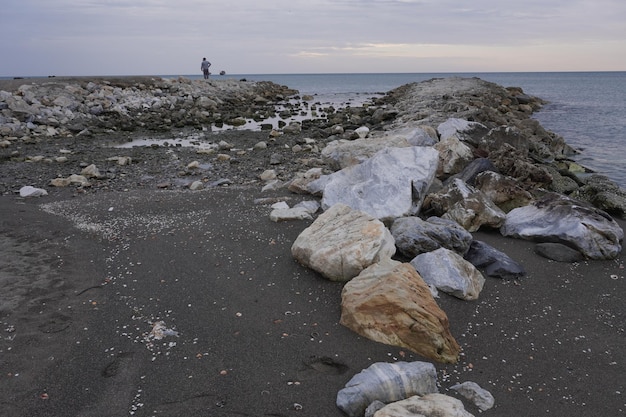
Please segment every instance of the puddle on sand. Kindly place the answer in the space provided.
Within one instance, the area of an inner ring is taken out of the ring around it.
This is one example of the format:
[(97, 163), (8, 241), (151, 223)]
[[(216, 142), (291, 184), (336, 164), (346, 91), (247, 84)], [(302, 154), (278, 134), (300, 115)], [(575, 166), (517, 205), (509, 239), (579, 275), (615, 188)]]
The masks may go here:
[(219, 149), (218, 144), (202, 141), (196, 139), (184, 138), (152, 139), (154, 138), (142, 138), (120, 144), (117, 144), (113, 147), (118, 148), (149, 147), (192, 147), (198, 149)]
[[(230, 130), (244, 130), (257, 131), (273, 129), (280, 130), (282, 126), (295, 122), (301, 122), (308, 120), (326, 118), (329, 112), (333, 112), (335, 108), (343, 108), (351, 105), (361, 106), (371, 102), (373, 97), (361, 97), (357, 99), (351, 98), (345, 102), (332, 101), (311, 103), (295, 100), (290, 101), (288, 105), (275, 106), (275, 116), (267, 117), (261, 117), (257, 120), (246, 118), (244, 124), (238, 125), (232, 125), (224, 123), (210, 125), (209, 133), (218, 133)], [(144, 138), (114, 145), (115, 148), (152, 147), (191, 147), (203, 150), (219, 150), (218, 144), (192, 137), (185, 138), (172, 138), (164, 139)]]

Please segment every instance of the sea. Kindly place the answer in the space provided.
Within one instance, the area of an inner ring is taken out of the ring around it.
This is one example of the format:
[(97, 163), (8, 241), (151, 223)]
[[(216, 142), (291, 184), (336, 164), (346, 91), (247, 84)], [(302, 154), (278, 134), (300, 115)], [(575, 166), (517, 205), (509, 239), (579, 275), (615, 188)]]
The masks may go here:
[[(257, 74), (211, 75), (212, 79), (232, 78), (253, 81), (271, 81), (297, 90), (302, 94), (314, 95), (319, 102), (357, 105), (405, 84), (446, 77), (476, 77), (507, 87), (521, 87), (525, 93), (542, 98), (549, 103), (532, 116), (545, 128), (563, 137), (569, 145), (581, 152), (571, 159), (596, 172), (607, 176), (626, 190), (626, 71), (620, 72), (504, 72), (462, 73), (425, 73), (289, 74)], [(202, 75), (184, 75), (188, 78), (201, 79)]]

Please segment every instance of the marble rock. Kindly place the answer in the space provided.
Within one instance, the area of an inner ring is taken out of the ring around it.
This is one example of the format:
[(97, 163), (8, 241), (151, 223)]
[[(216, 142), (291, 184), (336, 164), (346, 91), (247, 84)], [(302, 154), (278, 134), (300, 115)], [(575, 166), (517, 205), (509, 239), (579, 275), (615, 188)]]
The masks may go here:
[(393, 237), (383, 223), (367, 214), (342, 204), (336, 204), (318, 217), (315, 221), (298, 236), (291, 248), (292, 255), (300, 263), (318, 272), (325, 277), (334, 281), (347, 281), (358, 275), (363, 270), (369, 266), (384, 259), (390, 259), (396, 251)]
[(351, 378), (342, 390), (338, 392), (336, 403), (338, 407), (350, 417), (361, 417), (370, 404), (376, 401), (387, 403), (405, 399), (415, 395), (421, 395), (438, 392), (437, 385), (437, 375), (435, 367), (429, 362), (418, 362), (375, 363)]
[(413, 396), (406, 399), (389, 404), (375, 413), (373, 417), (475, 417), (465, 409), (463, 403), (458, 399), (439, 393), (433, 393), (422, 396)]
[(541, 199), (528, 206), (517, 208), (509, 212), (504, 223), (500, 229), (501, 235), (541, 242), (562, 243), (579, 251), (588, 259), (615, 259), (621, 251), (624, 232), (617, 222), (605, 212), (589, 205), (558, 194), (548, 193)]
[(459, 253), (464, 254), (468, 250), (473, 239), (472, 235), (456, 222), (448, 219), (444, 219), (434, 216), (424, 220), (418, 217), (411, 216), (399, 218), (394, 221), (390, 229), (395, 241), (396, 246), (401, 254), (411, 259), (422, 253), (429, 252), (444, 247)]
[(419, 213), (425, 194), (432, 183), (436, 172), (438, 161), (438, 151), (428, 147), (409, 147), (405, 148), (386, 148), (360, 164), (348, 167), (312, 182), (311, 185), (314, 189), (316, 182), (324, 183), (322, 203), (322, 208), (326, 209), (338, 203), (348, 205), (354, 209), (363, 211), (383, 221), (389, 221), (402, 216), (413, 215)]

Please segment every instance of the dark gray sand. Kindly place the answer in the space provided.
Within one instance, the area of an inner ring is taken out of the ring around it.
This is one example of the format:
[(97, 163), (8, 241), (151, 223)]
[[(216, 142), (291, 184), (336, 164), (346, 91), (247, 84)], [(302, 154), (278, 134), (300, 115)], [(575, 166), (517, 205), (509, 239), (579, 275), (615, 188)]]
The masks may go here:
[[(26, 201), (10, 196), (0, 197), (2, 261), (2, 298), (0, 354), (0, 414), (8, 416), (342, 416), (335, 404), (336, 393), (356, 373), (375, 362), (425, 360), (409, 351), (369, 341), (339, 325), (341, 284), (330, 282), (296, 263), (290, 255), (290, 244), (310, 222), (273, 223), (268, 219), (269, 208), (252, 203), (261, 194), (258, 188), (232, 187), (195, 192), (154, 190), (96, 194), (72, 198), (46, 197)], [(475, 381), (495, 395), (496, 407), (480, 415), (504, 416), (519, 415), (618, 415), (626, 411), (625, 316), (622, 297), (626, 288), (623, 252), (618, 260), (565, 264), (548, 261), (534, 254), (532, 243), (480, 232), (474, 236), (499, 248), (526, 266), (529, 276), (512, 282), (489, 278), (478, 302), (464, 302), (442, 294), (439, 303), (449, 316), (453, 334), (464, 349), (462, 360), (456, 365), (436, 364), (442, 393), (456, 382)], [(159, 337), (159, 320), (166, 335)]]

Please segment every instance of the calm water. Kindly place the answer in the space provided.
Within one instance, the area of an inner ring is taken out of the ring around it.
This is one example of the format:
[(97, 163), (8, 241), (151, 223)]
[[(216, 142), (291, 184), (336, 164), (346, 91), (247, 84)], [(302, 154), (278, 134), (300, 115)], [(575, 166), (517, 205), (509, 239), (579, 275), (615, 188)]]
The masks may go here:
[(436, 77), (449, 77), (453, 76), (476, 77), (508, 87), (513, 86), (521, 87), (526, 93), (543, 98), (550, 103), (534, 116), (545, 128), (563, 136), (570, 145), (583, 152), (575, 158), (581, 163), (599, 173), (607, 175), (622, 187), (626, 187), (626, 72), (557, 72), (535, 73), (453, 73), (385, 74), (339, 74), (227, 75), (222, 77), (259, 81), (272, 81), (299, 90), (301, 94), (316, 94), (321, 101), (340, 102), (359, 102), (407, 83), (423, 81)]

